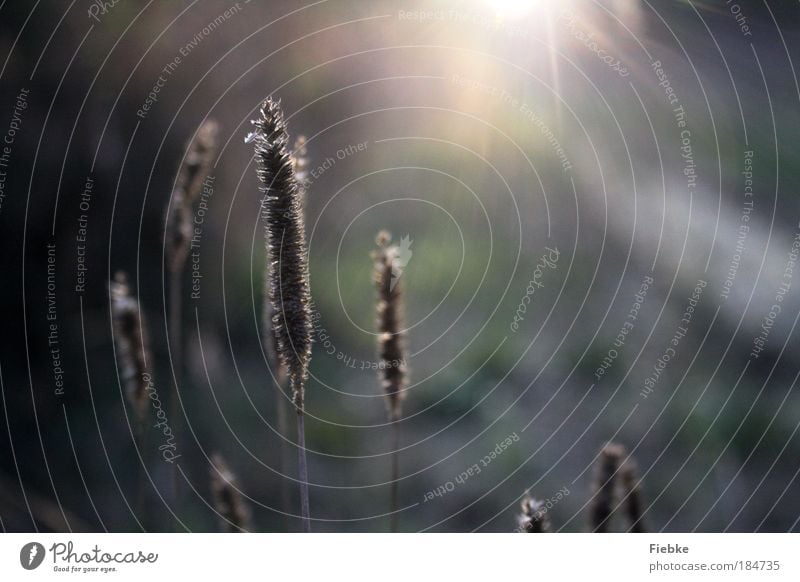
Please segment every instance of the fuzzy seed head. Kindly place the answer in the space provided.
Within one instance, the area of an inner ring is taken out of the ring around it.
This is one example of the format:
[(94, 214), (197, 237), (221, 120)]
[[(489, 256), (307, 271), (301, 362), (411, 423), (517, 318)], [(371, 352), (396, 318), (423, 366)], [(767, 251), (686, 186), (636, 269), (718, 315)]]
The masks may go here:
[(222, 457), (215, 453), (212, 457), (212, 465), (210, 469), (211, 487), (215, 508), (221, 518), (221, 526), (223, 530), (229, 533), (245, 532), (250, 530), (250, 512), (243, 498), (236, 485), (236, 478), (230, 470)]
[(522, 533), (549, 533), (552, 531), (550, 520), (547, 514), (547, 510), (542, 502), (537, 500), (526, 493), (521, 502), (521, 512), (518, 517), (518, 531)]
[(306, 145), (307, 139), (304, 135), (300, 135), (295, 139), (294, 148), (292, 154), (293, 167), (295, 172), (295, 177), (302, 189), (307, 185), (309, 172), (309, 162), (308, 153)]
[(380, 371), (382, 378), (382, 385), (387, 401), (387, 407), (390, 419), (395, 420), (400, 417), (402, 401), (404, 399), (407, 379), (407, 368), (404, 336), (402, 332), (403, 322), (403, 305), (401, 280), (392, 277), (398, 272), (396, 263), (399, 253), (399, 246), (390, 246), (391, 236), (387, 231), (380, 231), (376, 238), (378, 249), (371, 254), (374, 262), (373, 278), (378, 294), (376, 307), (378, 336), (378, 356), (380, 360)]
[(599, 533), (609, 532), (612, 515), (617, 502), (616, 479), (618, 471), (626, 453), (624, 447), (615, 443), (609, 443), (601, 451), (596, 466), (594, 492), (592, 501), (590, 526), (592, 531)]
[(264, 198), (262, 210), (267, 230), (267, 273), (269, 284), (268, 298), (273, 309), (272, 324), (278, 356), (288, 373), (293, 391), (293, 398), (297, 412), (302, 412), (304, 405), (304, 386), (307, 378), (312, 344), (311, 303), (305, 233), (302, 189), (296, 179), (293, 160), (287, 148), (288, 138), (286, 123), (278, 101), (268, 98), (262, 105), (259, 118), (253, 121), (255, 128), (246, 141), (254, 143), (257, 172)]
[(193, 227), (192, 222), (193, 206), (197, 199), (212, 163), (216, 150), (217, 144), (218, 124), (212, 120), (207, 120), (199, 128), (194, 138), (187, 146), (187, 152), (179, 174), (169, 207), (166, 226), (167, 234), (168, 268), (174, 272), (182, 269), (190, 248)]
[(114, 338), (117, 346), (117, 354), (123, 386), (129, 403), (138, 422), (143, 422), (146, 413), (148, 397), (147, 392), (148, 361), (153, 361), (149, 354), (146, 328), (137, 302), (131, 295), (127, 279), (124, 273), (118, 272), (110, 283), (111, 305)]
[(191, 207), (197, 200), (202, 189), (202, 185), (208, 174), (217, 150), (218, 123), (213, 120), (206, 120), (199, 128), (194, 138), (188, 145), (185, 159), (180, 171), (177, 188), (185, 193), (187, 204)]
[(184, 192), (180, 190), (176, 190), (173, 195), (169, 210), (167, 222), (168, 267), (172, 272), (179, 271), (183, 267), (191, 245), (192, 227), (191, 208), (186, 199)]

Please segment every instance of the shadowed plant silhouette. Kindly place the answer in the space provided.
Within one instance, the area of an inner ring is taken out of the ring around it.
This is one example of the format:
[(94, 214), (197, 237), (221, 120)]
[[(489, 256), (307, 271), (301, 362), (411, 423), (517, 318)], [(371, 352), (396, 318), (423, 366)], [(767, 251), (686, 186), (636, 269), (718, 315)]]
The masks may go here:
[(278, 360), (285, 366), (292, 390), (292, 398), (297, 416), (298, 440), (298, 459), (303, 531), (310, 531), (310, 516), (304, 422), (305, 383), (308, 375), (312, 338), (311, 305), (303, 207), (304, 197), (303, 189), (295, 175), (295, 163), (287, 147), (289, 137), (283, 113), (278, 102), (269, 97), (262, 105), (259, 118), (253, 121), (256, 129), (245, 140), (254, 144), (257, 173), (264, 196), (262, 203), (262, 216), (266, 223), (267, 247), (268, 298), (274, 313), (271, 320)]
[(636, 464), (632, 459), (628, 458), (623, 464), (621, 470), (621, 481), (623, 492), (624, 513), (628, 521), (629, 525), (628, 531), (632, 533), (645, 533), (647, 530), (643, 517), (643, 507), (644, 503), (642, 499), (641, 488), (641, 484), (637, 474)]
[[(137, 447), (144, 456), (146, 447), (146, 417), (148, 401), (148, 380), (150, 376), (150, 366), (153, 360), (149, 352), (147, 328), (138, 303), (131, 294), (126, 275), (118, 271), (110, 285), (111, 307), (114, 340), (124, 390), (135, 420), (135, 439)], [(142, 510), (144, 502), (144, 479), (146, 468), (144, 458), (137, 469), (137, 510)]]
[(397, 521), (399, 477), (399, 424), (407, 380), (407, 371), (403, 330), (403, 310), (402, 285), (399, 276), (402, 267), (399, 263), (400, 257), (400, 248), (396, 245), (391, 245), (391, 234), (382, 229), (376, 237), (377, 250), (373, 251), (372, 256), (374, 261), (373, 280), (377, 289), (377, 316), (379, 368), (386, 400), (389, 420), (392, 425), (393, 440), (392, 455), (392, 475), (390, 495), (390, 531), (397, 531)]
[[(170, 346), (170, 354), (175, 380), (175, 389), (170, 402), (170, 409), (173, 425), (173, 431), (177, 438), (181, 430), (182, 416), (179, 412), (179, 390), (183, 377), (182, 312), (182, 280), (184, 268), (191, 245), (193, 230), (193, 207), (201, 192), (216, 151), (217, 144), (218, 124), (212, 120), (206, 120), (200, 127), (193, 139), (189, 142), (168, 207), (165, 229), (167, 259), (170, 281), (168, 338)], [(173, 471), (171, 476), (173, 504), (178, 507), (180, 498), (177, 471)]]
[(590, 507), (590, 530), (597, 533), (605, 533), (610, 531), (611, 520), (617, 501), (617, 475), (625, 454), (625, 448), (615, 443), (607, 443), (600, 452), (595, 469), (595, 475), (594, 490)]
[(307, 147), (307, 138), (303, 135), (299, 135), (296, 139), (294, 145), (294, 149), (291, 155), (296, 179), (301, 188), (305, 189), (309, 184), (309, 161)]
[(247, 532), (251, 530), (250, 511), (237, 487), (236, 478), (220, 454), (214, 453), (211, 458), (212, 464), (210, 468), (211, 488), (215, 508), (220, 517), (221, 530), (228, 533)]
[(180, 169), (171, 201), (167, 221), (167, 242), (168, 264), (170, 271), (181, 271), (184, 265), (191, 245), (192, 231), (192, 210), (202, 190), (217, 149), (218, 124), (212, 120), (207, 120), (199, 128), (194, 138), (187, 146), (186, 154)]
[(149, 355), (149, 348), (147, 332), (137, 301), (132, 297), (126, 275), (118, 271), (110, 285), (111, 302), (114, 336), (117, 347), (117, 355), (126, 396), (133, 412), (137, 424), (142, 424), (146, 413), (148, 397), (146, 377), (149, 373), (148, 362), (153, 360)]
[(543, 502), (539, 501), (532, 497), (526, 492), (521, 502), (521, 512), (518, 516), (518, 531), (522, 533), (551, 533), (552, 529), (550, 520), (547, 514), (547, 510), (544, 506)]

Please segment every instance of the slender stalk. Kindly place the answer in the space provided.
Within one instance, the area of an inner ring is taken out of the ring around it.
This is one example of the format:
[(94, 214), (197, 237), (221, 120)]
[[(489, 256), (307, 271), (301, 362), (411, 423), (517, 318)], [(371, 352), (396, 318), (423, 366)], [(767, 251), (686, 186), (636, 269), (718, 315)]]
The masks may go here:
[[(277, 428), (281, 437), (279, 445), (279, 459), (281, 472), (284, 476), (288, 474), (288, 468), (287, 449), (285, 440), (288, 430), (288, 422), (283, 384), (276, 381), (274, 384), (275, 403), (277, 418)], [(281, 494), (282, 508), (288, 523), (288, 515), (290, 511), (290, 497), (289, 480), (282, 477), (281, 484)]]
[(398, 524), (397, 513), (399, 505), (399, 442), (400, 438), (398, 421), (396, 420), (392, 423), (393, 441), (393, 446), (391, 458), (392, 460), (392, 477), (390, 493), (390, 532), (395, 533), (398, 531)]
[(145, 494), (147, 486), (146, 478), (146, 466), (147, 462), (146, 453), (148, 445), (148, 432), (145, 431), (146, 425), (143, 421), (138, 421), (135, 436), (135, 444), (139, 450), (139, 453), (142, 457), (142, 462), (138, 464), (137, 472), (136, 515), (142, 515), (145, 509), (146, 496)]
[[(175, 380), (175, 387), (170, 404), (170, 419), (176, 440), (181, 433), (182, 427), (182, 415), (179, 392), (183, 381), (182, 318), (182, 269), (170, 271), (169, 318), (169, 331), (170, 343)], [(170, 473), (171, 501), (174, 512), (179, 516), (181, 503), (180, 488), (177, 467), (173, 467)], [(177, 520), (173, 525), (174, 529), (178, 531)]]
[(298, 451), (298, 468), (300, 487), (302, 527), (304, 533), (310, 533), (311, 529), (310, 522), (310, 509), (308, 479), (308, 470), (305, 440), (305, 430), (304, 413), (301, 409), (297, 409), (297, 429)]
[[(288, 460), (286, 440), (288, 433), (288, 420), (284, 389), (287, 379), (286, 367), (282, 364), (277, 348), (277, 340), (274, 333), (273, 324), (274, 312), (269, 298), (270, 288), (270, 274), (269, 269), (265, 269), (262, 315), (262, 344), (269, 367), (272, 373), (272, 380), (271, 385), (274, 396), (277, 426), (277, 431), (280, 436), (279, 445), (279, 459), (281, 475), (288, 475)], [(291, 509), (289, 479), (283, 478), (281, 482), (281, 494), (282, 508), (287, 526), (289, 525), (289, 516)]]

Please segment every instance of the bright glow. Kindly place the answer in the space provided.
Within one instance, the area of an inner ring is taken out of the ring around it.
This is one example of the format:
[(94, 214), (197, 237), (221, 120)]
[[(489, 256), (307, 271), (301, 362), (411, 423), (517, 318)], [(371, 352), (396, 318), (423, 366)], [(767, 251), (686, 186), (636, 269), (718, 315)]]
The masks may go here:
[[(537, 2), (537, 0), (488, 0), (488, 2), (494, 9), (499, 17), (504, 18), (511, 18), (523, 16), (529, 12)], [(539, 4), (544, 0), (539, 0)]]

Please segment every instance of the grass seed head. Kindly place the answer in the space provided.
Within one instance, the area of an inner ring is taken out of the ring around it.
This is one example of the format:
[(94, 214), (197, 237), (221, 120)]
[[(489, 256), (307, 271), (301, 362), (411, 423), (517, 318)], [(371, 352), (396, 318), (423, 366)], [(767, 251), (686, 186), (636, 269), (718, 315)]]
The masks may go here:
[(303, 205), (303, 190), (295, 175), (295, 163), (287, 147), (288, 137), (286, 122), (278, 101), (268, 98), (262, 105), (259, 118), (253, 121), (256, 130), (246, 140), (254, 144), (258, 176), (264, 196), (262, 212), (267, 225), (267, 264), (268, 298), (272, 307), (272, 325), (278, 357), (287, 370), (293, 391), (293, 399), (298, 412), (304, 408), (304, 389), (311, 353), (312, 336), (311, 305)]

